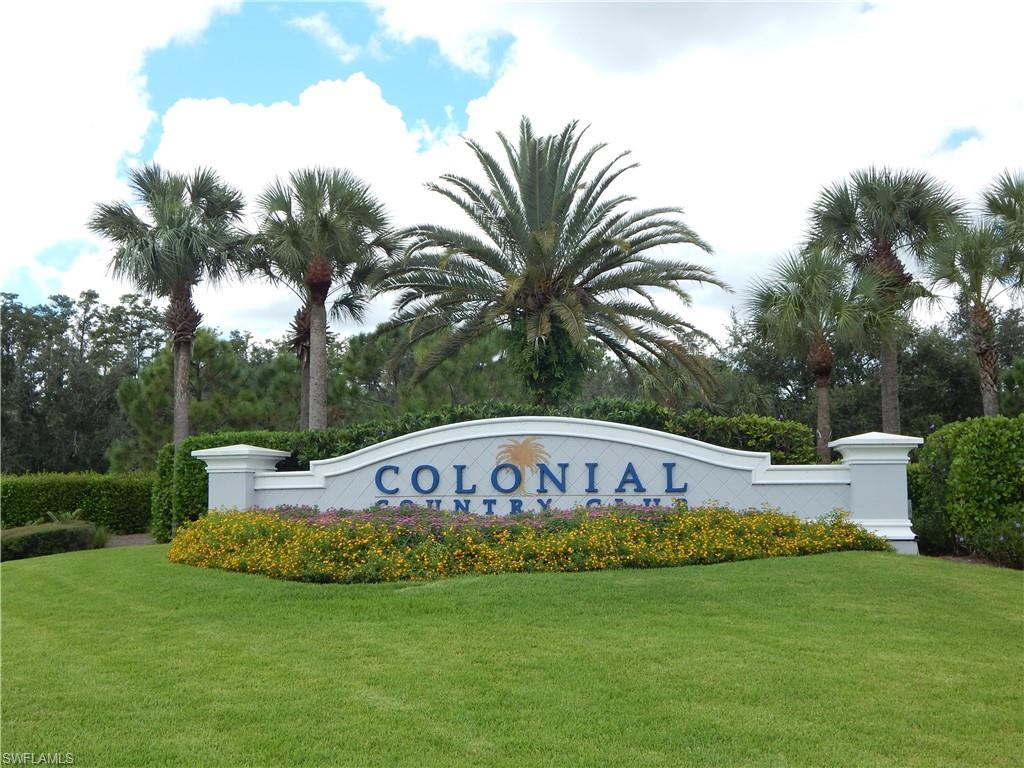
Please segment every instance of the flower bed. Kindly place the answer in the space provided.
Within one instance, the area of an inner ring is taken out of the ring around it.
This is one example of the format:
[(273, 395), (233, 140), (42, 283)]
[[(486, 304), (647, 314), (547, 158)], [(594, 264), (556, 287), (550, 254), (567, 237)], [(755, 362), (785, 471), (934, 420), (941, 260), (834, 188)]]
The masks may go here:
[(738, 512), (723, 507), (679, 508), (614, 507), (509, 517), (451, 516), (438, 511), (413, 508), (320, 513), (315, 510), (294, 507), (238, 513), (213, 513), (179, 527), (168, 554), (172, 562), (313, 582), (378, 582), (408, 579), (420, 580), (467, 573), (565, 571), (665, 567), (849, 550), (887, 550), (889, 544), (837, 514), (818, 521), (806, 521), (769, 509)]

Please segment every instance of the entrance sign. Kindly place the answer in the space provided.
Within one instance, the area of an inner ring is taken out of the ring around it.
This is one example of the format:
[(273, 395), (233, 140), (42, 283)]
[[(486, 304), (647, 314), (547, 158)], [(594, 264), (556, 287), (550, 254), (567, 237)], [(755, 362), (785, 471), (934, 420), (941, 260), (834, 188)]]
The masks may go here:
[(815, 518), (838, 508), (849, 511), (852, 520), (889, 539), (900, 551), (917, 552), (908, 514), (906, 471), (909, 451), (923, 441), (919, 438), (871, 432), (830, 442), (844, 458), (841, 465), (772, 465), (769, 454), (723, 448), (676, 435), (618, 423), (555, 417), (516, 417), (457, 423), (400, 436), (337, 458), (311, 462), (309, 471), (277, 472), (274, 467), (288, 452), (241, 445), (194, 451), (191, 455), (207, 463), (210, 510), (297, 505), (350, 509), (419, 505), (461, 513), (499, 515), (614, 504), (668, 506), (681, 499), (692, 506), (714, 501), (739, 509), (769, 505), (804, 518)]

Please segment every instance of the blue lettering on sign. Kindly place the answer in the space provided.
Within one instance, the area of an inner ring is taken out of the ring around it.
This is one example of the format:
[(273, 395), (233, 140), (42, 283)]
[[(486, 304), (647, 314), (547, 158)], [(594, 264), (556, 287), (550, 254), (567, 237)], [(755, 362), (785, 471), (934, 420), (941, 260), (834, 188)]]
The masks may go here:
[[(495, 467), (491, 474), (491, 484), (494, 490), (504, 493), (512, 493), (518, 489), (522, 481), (522, 473), (518, 467), (509, 463), (503, 463)], [(503, 487), (499, 482), (500, 474), (502, 470), (510, 470), (514, 481), (510, 487)]]
[(523, 501), (520, 499), (514, 499), (510, 499), (511, 503), (510, 515), (516, 515), (522, 513)]
[(477, 487), (475, 483), (469, 488), (464, 487), (464, 472), (466, 468), (466, 465), (452, 465), (456, 473), (456, 493), (461, 494), (471, 494), (476, 493), (476, 489)]
[(601, 502), (601, 498), (591, 498), (586, 501), (585, 506), (588, 507), (593, 507), (600, 506)]
[(556, 489), (562, 493), (566, 493), (566, 472), (569, 466), (569, 463), (559, 463), (558, 466), (560, 470), (560, 478), (557, 478), (546, 464), (541, 463), (537, 465), (539, 476), (537, 493), (545, 493), (549, 492), (545, 484), (545, 480), (550, 480)]
[(494, 513), (493, 508), (497, 501), (496, 499), (482, 499), (482, 502), (486, 508), (485, 515), (493, 515)]
[(666, 493), (686, 493), (687, 491), (688, 483), (684, 483), (679, 487), (674, 486), (673, 481), (673, 475), (675, 466), (676, 466), (674, 462), (662, 463), (666, 470)]
[(414, 506), (415, 502), (410, 499), (404, 499), (399, 503), (399, 507)]
[(660, 506), (660, 498), (643, 498), (643, 506), (648, 507), (655, 506)]
[[(411, 480), (414, 488), (417, 492), (426, 494), (435, 491), (440, 482), (440, 474), (436, 467), (429, 465), (421, 465), (416, 467), (413, 471)], [(430, 487), (422, 487), (419, 481), (420, 475), (425, 470), (431, 475), (431, 483)]]
[(615, 492), (621, 493), (626, 491), (625, 484), (632, 484), (634, 487), (634, 492), (641, 493), (645, 492), (646, 488), (642, 485), (636, 471), (634, 466), (630, 461), (624, 471), (621, 479), (619, 485), (615, 488)]
[(469, 513), (470, 509), (471, 499), (454, 499), (454, 506), (455, 512), (462, 512)]
[(550, 510), (552, 502), (552, 499), (549, 498), (547, 499), (538, 498), (537, 500), (542, 510)]
[(427, 499), (426, 503), (427, 509), (432, 508), (440, 510), (442, 501), (440, 498), (436, 498), (432, 499)]
[(381, 507), (388, 507), (389, 503), (388, 499), (380, 499), (376, 501), (376, 506)]
[(393, 472), (397, 475), (401, 469), (397, 466), (393, 465), (386, 465), (379, 468), (375, 474), (375, 483), (376, 487), (381, 493), (388, 494), (395, 494), (399, 493), (399, 489), (397, 487), (393, 488), (388, 488), (383, 485), (383, 474), (388, 471)]
[(594, 493), (598, 492), (598, 488), (596, 486), (596, 471), (598, 467), (598, 463), (585, 463), (588, 471), (588, 484), (585, 492), (590, 493)]

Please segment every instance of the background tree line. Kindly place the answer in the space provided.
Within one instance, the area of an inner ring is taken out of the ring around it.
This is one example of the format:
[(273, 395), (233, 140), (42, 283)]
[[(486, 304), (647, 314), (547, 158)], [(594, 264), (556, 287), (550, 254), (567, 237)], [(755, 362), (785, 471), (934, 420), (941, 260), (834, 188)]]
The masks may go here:
[[(76, 300), (56, 295), (46, 304), (24, 307), (13, 294), (2, 294), (2, 455), (4, 472), (151, 469), (156, 451), (173, 437), (173, 352), (159, 307), (136, 295), (126, 295), (113, 307), (98, 302), (96, 292), (86, 291)], [(396, 330), (330, 340), (328, 350), (328, 423), (335, 426), (454, 404), (470, 404), (496, 400), (531, 402), (498, 334), (481, 339), (422, 379), (416, 380), (417, 357), (426, 350), (411, 348), (395, 360)], [(636, 379), (612, 356), (593, 350), (595, 364), (574, 401), (586, 402), (596, 397), (649, 398), (678, 409), (703, 407), (728, 416), (748, 412), (815, 424), (815, 378), (804, 361), (776, 345), (763, 344), (736, 315), (721, 350), (707, 346), (702, 352), (719, 385), (710, 400), (686, 388), (670, 394), (651, 379)], [(288, 337), (260, 343), (237, 331), (225, 336), (199, 330), (194, 343), (190, 379), (190, 420), (196, 433), (224, 429), (294, 429), (298, 427), (299, 362)], [(982, 414), (982, 407), (967, 317), (959, 310), (941, 325), (909, 327), (899, 343), (906, 432), (925, 436), (943, 424)], [(838, 344), (832, 376), (833, 425), (837, 436), (875, 430), (880, 421), (879, 360), (863, 350), (871, 345)], [(1003, 413), (1024, 413), (1024, 310), (1014, 308), (996, 313), (994, 332), (1004, 372), (1000, 392)]]

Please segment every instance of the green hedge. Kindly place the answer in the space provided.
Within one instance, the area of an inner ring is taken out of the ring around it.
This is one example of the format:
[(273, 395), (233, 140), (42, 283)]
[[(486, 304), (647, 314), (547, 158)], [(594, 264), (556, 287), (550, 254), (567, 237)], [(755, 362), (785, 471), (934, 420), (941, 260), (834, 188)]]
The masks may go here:
[(159, 468), (153, 495), (151, 530), (159, 540), (166, 541), (179, 523), (197, 518), (205, 512), (207, 504), (207, 479), (204, 463), (191, 457), (192, 450), (242, 443), (292, 452), (299, 467), (305, 467), (309, 461), (336, 457), (380, 442), (423, 429), (477, 419), (537, 415), (553, 415), (595, 419), (634, 425), (682, 435), (729, 448), (771, 452), (774, 463), (787, 464), (813, 463), (815, 459), (813, 433), (806, 425), (753, 415), (726, 417), (695, 411), (680, 414), (649, 402), (604, 399), (571, 409), (540, 409), (527, 405), (499, 403), (455, 407), (409, 414), (397, 419), (376, 421), (347, 427), (305, 432), (258, 431), (210, 433), (187, 438), (174, 458), (169, 482), (166, 471), (169, 453), (161, 452), (164, 469)]
[(0, 560), (4, 561), (92, 548), (95, 541), (96, 527), (91, 523), (83, 521), (73, 521), (64, 523), (51, 523), (11, 528), (0, 531)]
[(173, 495), (173, 481), (175, 452), (173, 443), (169, 443), (163, 446), (158, 453), (156, 464), (156, 476), (154, 482), (151, 499), (151, 513), (150, 532), (157, 541), (168, 541), (172, 533), (171, 525), (172, 521), (171, 515)]
[(912, 504), (914, 528), (925, 551), (949, 551), (961, 547), (1002, 560), (985, 542), (1006, 543), (1006, 535), (1021, 531), (1021, 511), (1024, 507), (1024, 414), (1014, 418), (998, 417), (982, 417), (946, 425), (928, 437), (908, 475)]
[(47, 518), (49, 512), (59, 516), (72, 514), (81, 509), (79, 518), (105, 527), (115, 533), (129, 533), (146, 532), (150, 517), (150, 501), (154, 484), (152, 474), (139, 472), (119, 474), (73, 473), (42, 473), (19, 475), (4, 475), (0, 480), (0, 510), (4, 527), (28, 525)]

